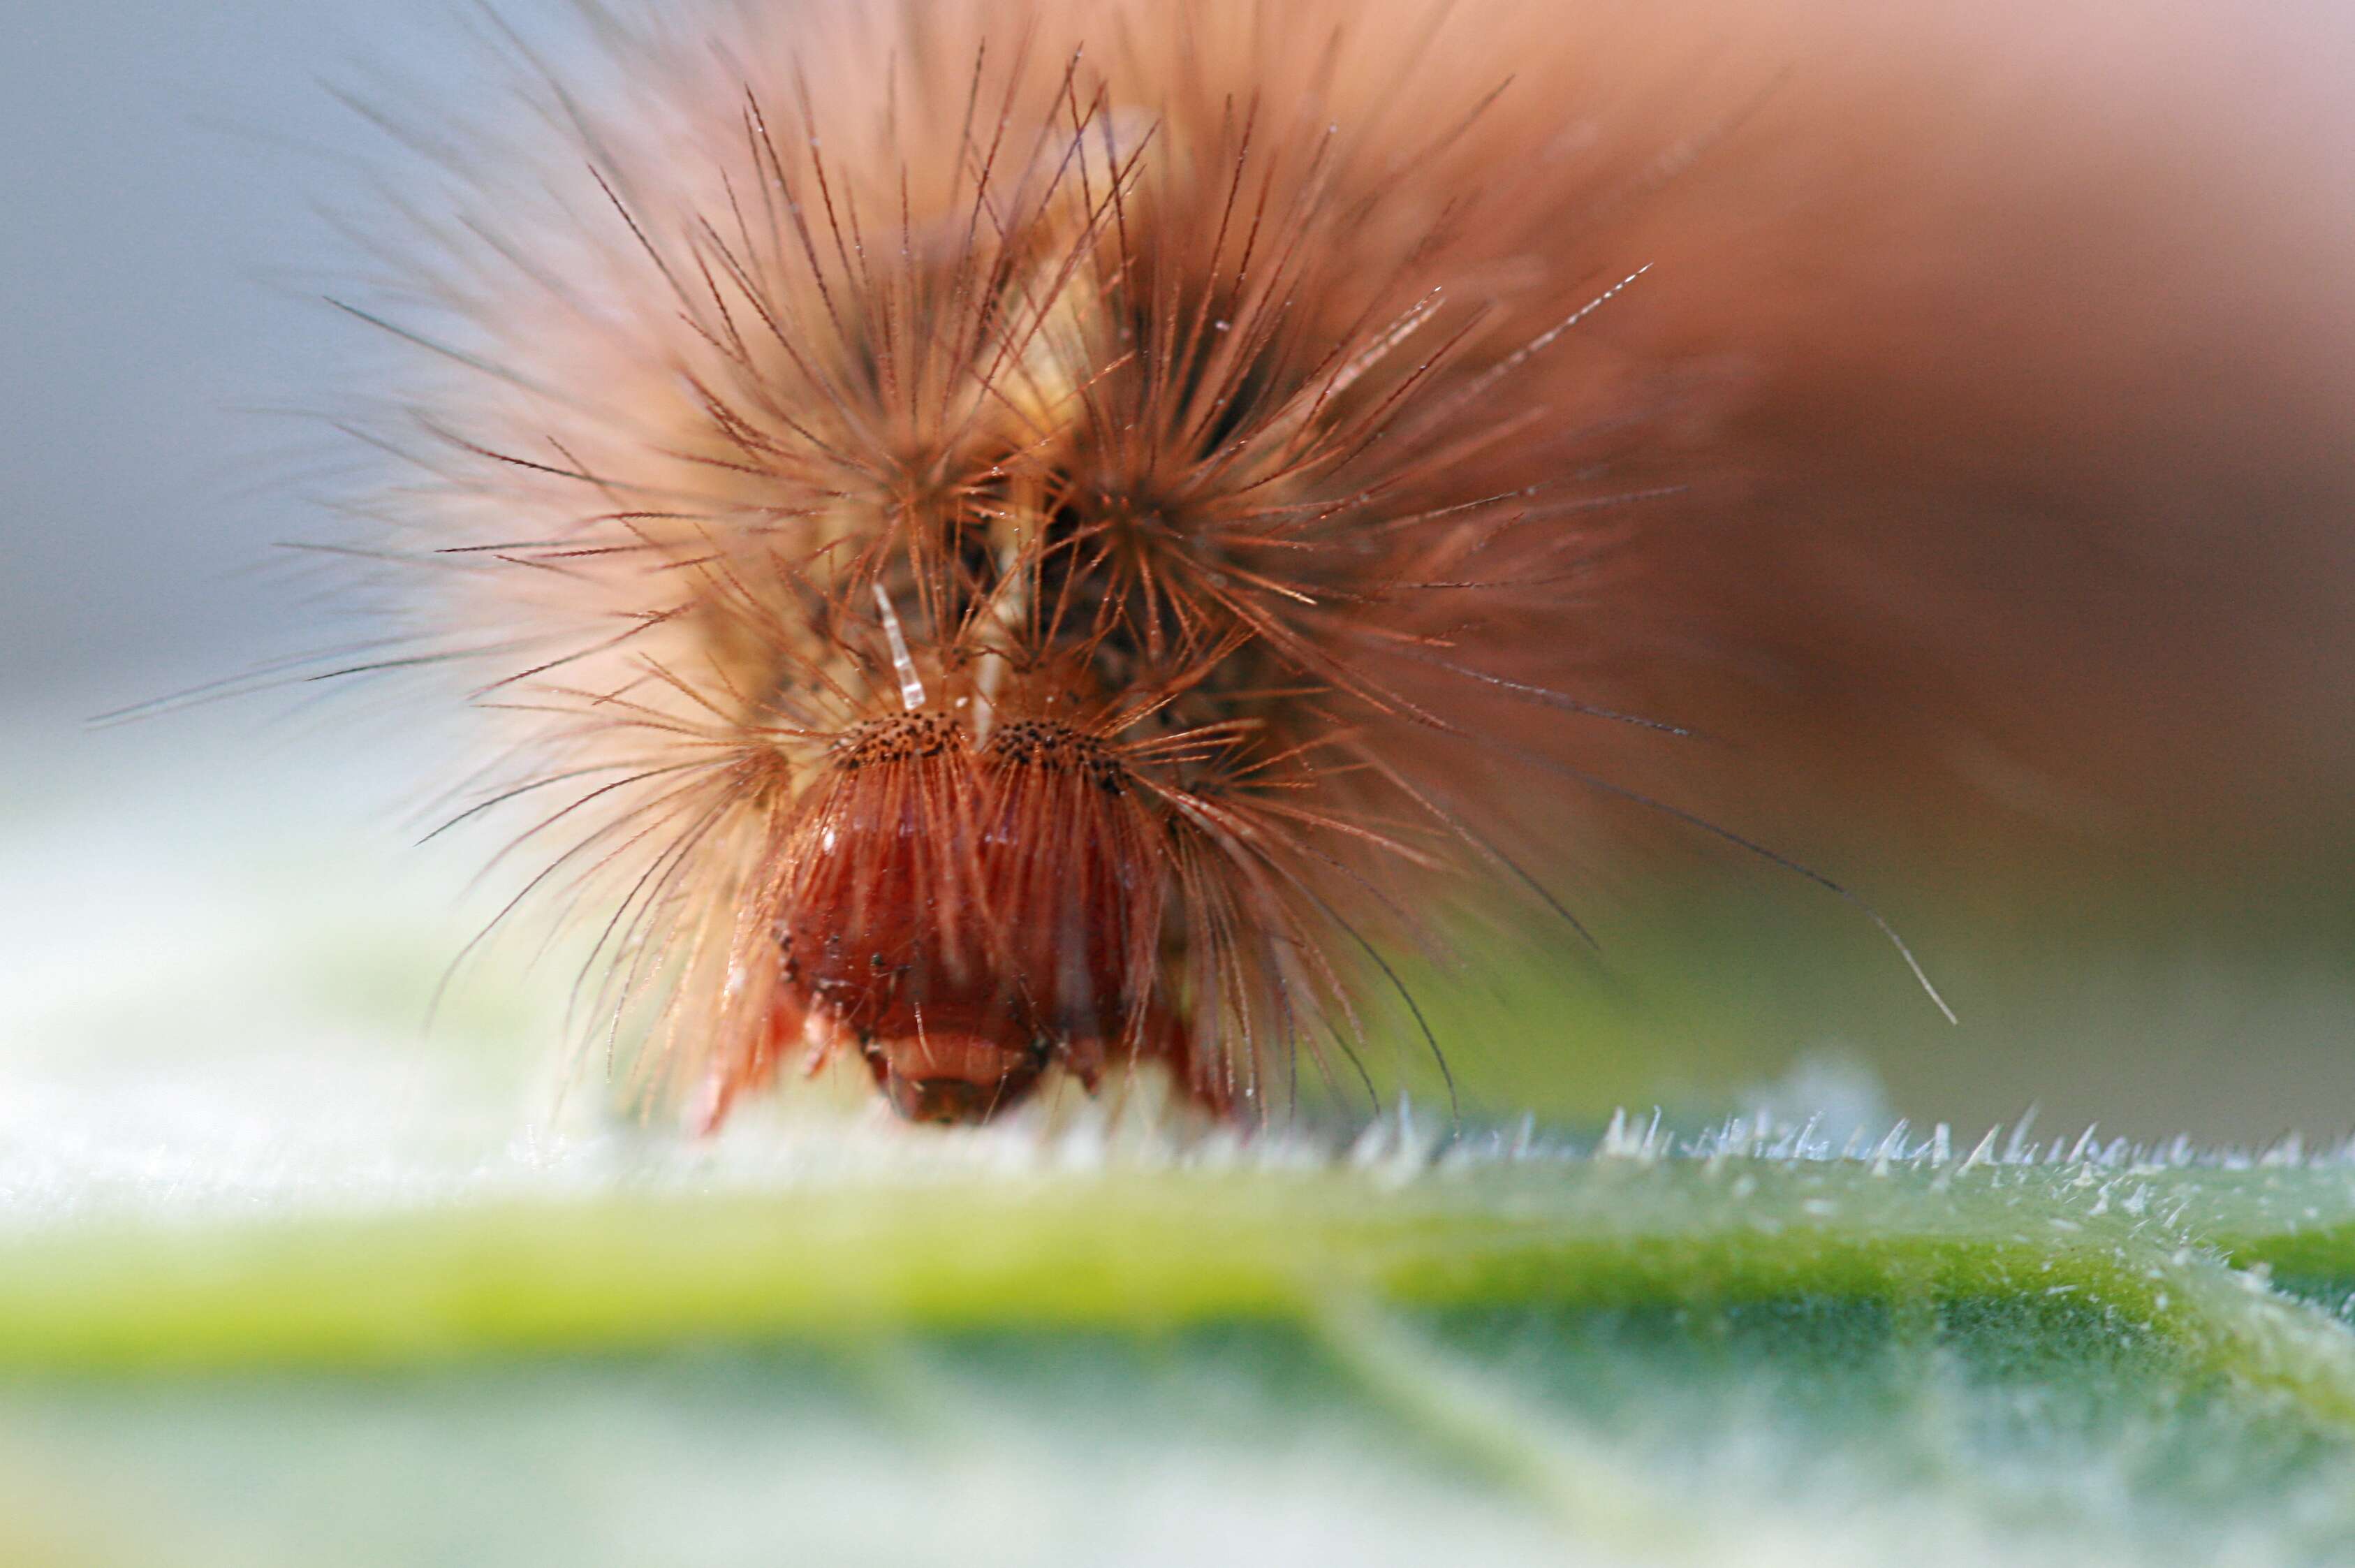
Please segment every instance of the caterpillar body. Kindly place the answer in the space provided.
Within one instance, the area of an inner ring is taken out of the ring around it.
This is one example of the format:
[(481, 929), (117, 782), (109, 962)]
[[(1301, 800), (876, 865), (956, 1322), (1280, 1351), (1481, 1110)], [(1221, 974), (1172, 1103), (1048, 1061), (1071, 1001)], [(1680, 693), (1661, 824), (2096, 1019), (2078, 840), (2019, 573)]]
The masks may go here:
[(601, 1028), (638, 1040), (638, 1087), (690, 1102), (706, 1127), (783, 1072), (854, 1062), (911, 1120), (984, 1121), (1063, 1076), (1089, 1088), (1149, 1065), (1212, 1115), (1249, 1123), (1363, 1080), (1372, 1017), (1398, 1006), (1393, 951), (1439, 943), (1437, 911), (1498, 888), (1569, 919), (1548, 881), (1597, 730), (1636, 723), (1598, 689), (1615, 631), (1614, 542), (1676, 483), (1646, 456), (1644, 393), (1573, 330), (1642, 271), (1643, 257), (1589, 254), (1588, 220), (1625, 192), (1548, 70), (1549, 6), (1221, 5), (1181, 0), (945, 0), (934, 5), (669, 7), (627, 22), (593, 9), (612, 63), (598, 91), (549, 78), (539, 92), (560, 156), (487, 173), (442, 148), (468, 194), (427, 259), (404, 261), (446, 328), (379, 318), (449, 369), (405, 394), (398, 446), (427, 477), (393, 511), (425, 658), (458, 661), (506, 735), (487, 802), (531, 813), (517, 841), (542, 857), (530, 891), (563, 896), (598, 934), (588, 994)]

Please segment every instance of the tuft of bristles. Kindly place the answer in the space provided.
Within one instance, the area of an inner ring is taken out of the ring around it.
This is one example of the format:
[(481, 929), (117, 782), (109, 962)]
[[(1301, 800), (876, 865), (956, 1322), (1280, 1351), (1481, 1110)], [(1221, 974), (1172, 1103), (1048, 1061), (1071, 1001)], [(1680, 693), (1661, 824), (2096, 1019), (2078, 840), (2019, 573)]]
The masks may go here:
[(1611, 545), (1675, 485), (1646, 460), (1646, 392), (1572, 330), (1642, 272), (1642, 256), (1591, 256), (1580, 237), (1627, 182), (1564, 104), (1566, 67), (1508, 85), (1517, 56), (1550, 62), (1546, 5), (1444, 8), (1089, 0), (736, 6), (680, 4), (628, 22), (595, 11), (606, 66), (538, 79), (550, 151), (489, 174), (433, 143), (474, 192), (406, 273), (447, 326), (382, 318), (440, 361), (378, 433), (426, 475), (394, 512), (428, 629), (413, 656), (462, 662), (507, 747), (483, 801), (529, 812), (516, 846), (540, 861), (525, 896), (555, 895), (595, 933), (582, 999), (600, 1036), (634, 1044), (633, 1083), (649, 1102), (687, 1100), (705, 1126), (782, 1071), (855, 1059), (911, 1118), (982, 1120), (1060, 1073), (1089, 1087), (1154, 1062), (1213, 1115), (1256, 1122), (1316, 1094), (1373, 1094), (1375, 1016), (1413, 1017), (1391, 954), (1438, 948), (1434, 912), (1501, 888), (1576, 924), (1544, 879), (1575, 821), (1561, 796), (1598, 782), (1582, 748), (1598, 722), (1631, 723), (1594, 687), (1615, 635)]

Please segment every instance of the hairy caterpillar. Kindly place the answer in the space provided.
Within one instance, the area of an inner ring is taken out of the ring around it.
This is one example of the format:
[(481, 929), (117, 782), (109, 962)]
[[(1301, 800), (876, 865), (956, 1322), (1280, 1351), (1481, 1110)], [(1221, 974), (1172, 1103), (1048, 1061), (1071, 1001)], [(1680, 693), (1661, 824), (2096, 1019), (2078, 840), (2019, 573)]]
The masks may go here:
[(784, 1071), (856, 1061), (901, 1115), (939, 1123), (986, 1120), (1060, 1073), (1088, 1086), (1149, 1062), (1209, 1113), (1248, 1121), (1362, 1077), (1369, 1019), (1404, 996), (1388, 953), (1438, 943), (1436, 910), (1500, 889), (1576, 927), (1548, 878), (1580, 790), (1625, 791), (1595, 772), (1611, 728), (1646, 726), (1606, 688), (1636, 596), (1614, 549), (1632, 521), (1684, 486), (1653, 426), (1673, 397), (1574, 330), (1644, 272), (1590, 239), (1600, 220), (1686, 155), (1672, 144), (1631, 165), (1569, 101), (1598, 80), (1556, 37), (1551, 6), (1224, 5), (1184, 0), (955, 0), (869, 10), (845, 4), (677, 7), (628, 21), (591, 7), (610, 62), (591, 88), (550, 71), (538, 89), (559, 156), (485, 173), (462, 141), (411, 135), (467, 183), (458, 216), (400, 261), (439, 325), (370, 313), (443, 363), (375, 433), (418, 469), (376, 553), (412, 572), (403, 601), (427, 625), (400, 657), (465, 668), (507, 747), (479, 805), (527, 812), (517, 846), (597, 934), (590, 993), (602, 1028), (637, 1039), (640, 1088), (693, 1099), (705, 1126)]

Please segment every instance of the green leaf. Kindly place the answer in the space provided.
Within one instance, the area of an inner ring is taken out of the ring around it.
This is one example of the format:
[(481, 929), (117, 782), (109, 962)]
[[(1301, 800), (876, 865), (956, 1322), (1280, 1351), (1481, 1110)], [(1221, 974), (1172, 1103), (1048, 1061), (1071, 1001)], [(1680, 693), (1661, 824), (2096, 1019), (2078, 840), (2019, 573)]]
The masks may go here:
[[(1061, 1537), (1092, 1516), (1117, 1559), (1158, 1560), (1136, 1534), (1156, 1509), (1178, 1509), (1197, 1550), (1273, 1562), (1244, 1536), (1273, 1509), (1318, 1552), (1472, 1544), (1510, 1561), (1575, 1548), (1612, 1562), (1978, 1561), (1960, 1550), (2155, 1562), (2324, 1562), (2355, 1547), (2355, 1338), (2333, 1310), (2355, 1287), (2355, 1167), (2294, 1157), (2232, 1165), (2089, 1148), (2073, 1159), (1890, 1139), (1858, 1159), (1732, 1127), (1681, 1150), (1615, 1127), (1594, 1154), (1535, 1151), (1473, 1136), (1437, 1149), (1391, 1122), (1347, 1156), (1285, 1142), (1109, 1155), (1082, 1137), (989, 1133), (946, 1142), (928, 1157), (778, 1173), (659, 1144), (457, 1199), (74, 1221), (16, 1232), (0, 1249), (0, 1360), (17, 1370), (0, 1413), (0, 1446), (39, 1447), (102, 1519), (108, 1489), (131, 1474), (237, 1551), (318, 1561), (363, 1459), (385, 1549), (336, 1561), (425, 1561), (464, 1546), (480, 1561), (634, 1562), (564, 1512), (605, 1454), (608, 1494), (659, 1514), (717, 1451), (791, 1457), (753, 1488), (781, 1510), (764, 1534), (725, 1487), (664, 1560), (725, 1563), (815, 1541), (885, 1562), (959, 1551), (930, 1512), (986, 1495), (994, 1542), (1028, 1541), (1049, 1560), (1104, 1561)], [(446, 1505), (458, 1457), (503, 1475), (498, 1516)], [(223, 1514), (221, 1487), (277, 1500)]]

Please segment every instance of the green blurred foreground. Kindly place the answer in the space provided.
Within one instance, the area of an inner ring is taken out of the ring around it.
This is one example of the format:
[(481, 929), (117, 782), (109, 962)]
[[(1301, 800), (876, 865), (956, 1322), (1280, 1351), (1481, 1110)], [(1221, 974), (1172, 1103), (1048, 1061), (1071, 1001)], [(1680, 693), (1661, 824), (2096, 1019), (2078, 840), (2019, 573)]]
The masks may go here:
[(1216, 1143), (1137, 1159), (1085, 1142), (990, 1133), (908, 1168), (736, 1181), (655, 1172), (454, 1202), (95, 1219), (18, 1231), (0, 1244), (0, 1457), (17, 1484), (0, 1560), (178, 1563), (1331, 1562), (1873, 1563), (2341, 1563), (2355, 1553), (2355, 1166), (2336, 1159), (2200, 1162), (2180, 1153), (1887, 1139), (1848, 1158), (1789, 1132), (1764, 1141), (1740, 1126), (1684, 1143), (1615, 1127), (1594, 1153), (1568, 1154), (1474, 1135), (1440, 1147), (1391, 1120), (1344, 1154)]

